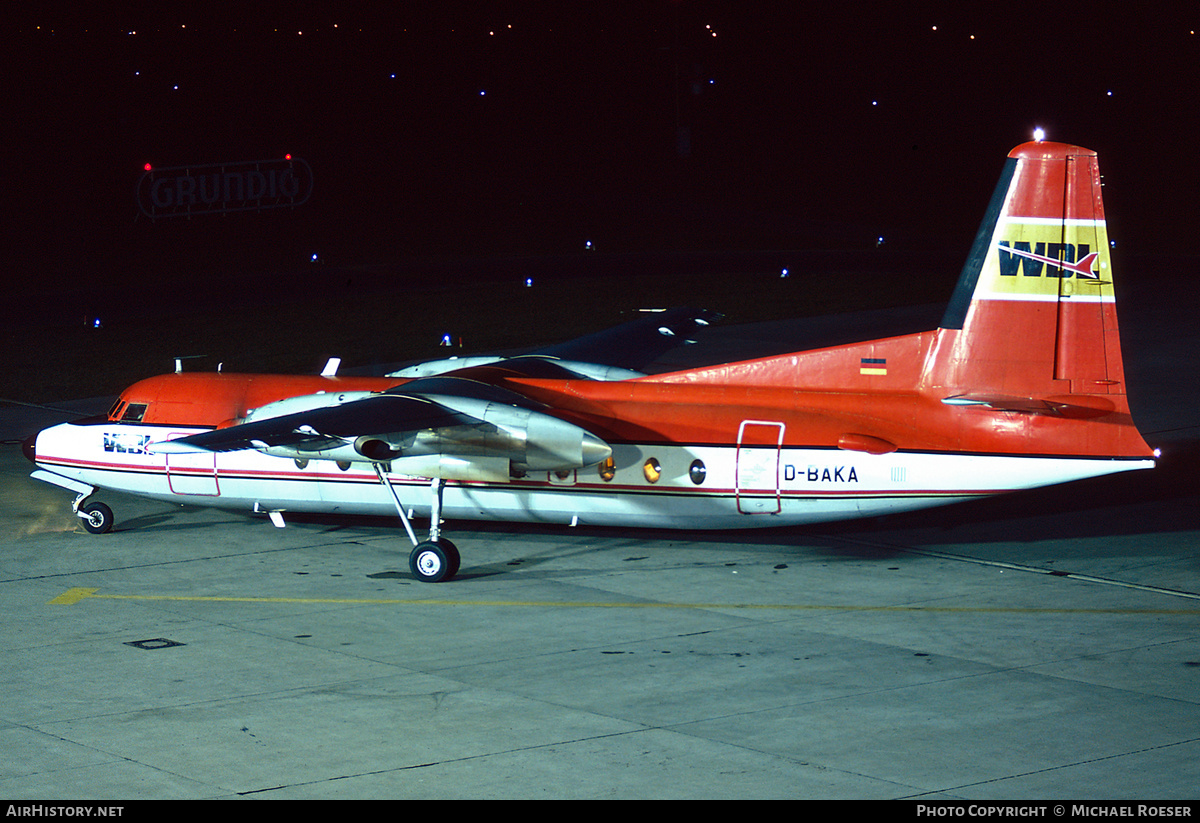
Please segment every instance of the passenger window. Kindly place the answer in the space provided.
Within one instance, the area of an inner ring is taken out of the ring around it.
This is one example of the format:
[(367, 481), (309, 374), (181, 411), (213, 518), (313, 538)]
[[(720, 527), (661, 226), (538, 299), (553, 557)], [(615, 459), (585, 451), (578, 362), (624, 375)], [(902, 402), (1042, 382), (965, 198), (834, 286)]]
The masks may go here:
[(661, 477), (662, 471), (659, 461), (655, 458), (651, 457), (644, 462), (643, 469), (644, 475), (647, 481), (651, 483), (657, 483)]
[(606, 460), (599, 464), (599, 474), (602, 480), (606, 482), (612, 481), (615, 476), (615, 464), (614, 460), (610, 455)]
[(121, 422), (141, 422), (147, 408), (147, 404), (137, 403), (129, 403), (121, 417)]

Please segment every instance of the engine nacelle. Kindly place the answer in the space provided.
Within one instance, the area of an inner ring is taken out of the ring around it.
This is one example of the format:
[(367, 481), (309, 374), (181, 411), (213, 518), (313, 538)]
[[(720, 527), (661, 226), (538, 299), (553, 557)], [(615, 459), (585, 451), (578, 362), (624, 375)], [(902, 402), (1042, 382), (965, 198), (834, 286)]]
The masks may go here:
[(401, 456), (401, 449), (391, 446), (388, 442), (377, 437), (361, 436), (354, 441), (353, 446), (355, 451), (362, 457), (374, 462), (384, 462), (393, 460)]
[(583, 468), (603, 461), (611, 455), (611, 446), (581, 427), (539, 411), (513, 405), (450, 395), (428, 395), (427, 399), (480, 420), (487, 425), (468, 427), (452, 427), (434, 432), (442, 442), (441, 453), (465, 456), (476, 454), (507, 457), (515, 469), (527, 471), (556, 471)]

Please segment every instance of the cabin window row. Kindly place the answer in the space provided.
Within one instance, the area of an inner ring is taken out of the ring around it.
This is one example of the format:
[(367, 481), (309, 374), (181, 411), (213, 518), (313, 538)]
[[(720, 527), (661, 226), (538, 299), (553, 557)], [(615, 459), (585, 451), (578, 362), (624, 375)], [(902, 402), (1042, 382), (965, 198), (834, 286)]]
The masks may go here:
[[(662, 478), (662, 469), (661, 464), (657, 458), (651, 457), (643, 461), (642, 472), (646, 481), (655, 485)], [(688, 471), (688, 477), (693, 484), (700, 485), (706, 481), (707, 470), (703, 461), (695, 458), (690, 465)], [(598, 465), (598, 472), (601, 479), (605, 482), (610, 482), (615, 479), (616, 471), (614, 460), (611, 456)], [(294, 462), (299, 469), (303, 470), (310, 462), (306, 459), (296, 459)], [(351, 463), (337, 460), (336, 464), (341, 471), (346, 471), (351, 467)], [(566, 480), (570, 472), (556, 472), (560, 480)], [(390, 471), (390, 464), (385, 464), (385, 471)]]
[[(661, 464), (657, 458), (651, 457), (645, 460), (642, 466), (642, 472), (646, 481), (652, 484), (658, 483), (662, 476), (663, 471)], [(704, 462), (697, 458), (689, 465), (688, 476), (693, 484), (700, 485), (705, 482), (707, 471)], [(614, 458), (610, 457), (598, 465), (599, 475), (604, 482), (611, 482), (615, 477), (616, 472)]]

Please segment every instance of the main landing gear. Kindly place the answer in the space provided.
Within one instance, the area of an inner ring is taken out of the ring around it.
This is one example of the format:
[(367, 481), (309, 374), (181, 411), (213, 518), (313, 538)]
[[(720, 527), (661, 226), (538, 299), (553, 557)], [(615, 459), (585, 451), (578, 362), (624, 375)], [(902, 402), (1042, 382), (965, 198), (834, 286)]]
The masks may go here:
[(380, 463), (373, 463), (374, 468), (381, 483), (389, 490), (403, 525), (414, 547), (409, 557), (409, 569), (418, 581), (432, 583), (448, 581), (459, 572), (461, 558), (457, 547), (450, 541), (440, 536), (440, 523), (444, 480), (437, 478), (432, 479), (430, 488), (432, 497), (429, 536), (426, 541), (418, 541), (408, 517), (392, 484), (388, 480)]

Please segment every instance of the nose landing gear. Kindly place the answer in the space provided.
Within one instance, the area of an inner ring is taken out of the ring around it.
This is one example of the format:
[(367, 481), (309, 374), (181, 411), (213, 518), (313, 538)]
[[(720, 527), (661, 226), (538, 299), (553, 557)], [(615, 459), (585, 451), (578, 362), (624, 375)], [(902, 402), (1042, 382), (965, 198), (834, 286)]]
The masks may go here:
[(96, 487), (40, 469), (30, 475), (35, 479), (43, 481), (77, 493), (72, 503), (72, 511), (80, 519), (85, 530), (93, 534), (101, 534), (109, 532), (113, 528), (114, 518), (111, 507), (99, 502), (88, 502), (88, 498), (96, 492)]

